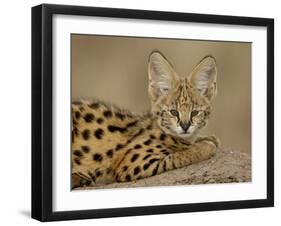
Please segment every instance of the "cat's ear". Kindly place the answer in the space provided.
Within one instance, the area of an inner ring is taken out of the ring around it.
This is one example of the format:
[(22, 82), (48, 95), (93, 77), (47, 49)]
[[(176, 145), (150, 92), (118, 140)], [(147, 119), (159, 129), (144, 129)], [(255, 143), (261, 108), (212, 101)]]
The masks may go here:
[(217, 90), (217, 68), (215, 58), (209, 56), (204, 58), (200, 61), (200, 62), (194, 69), (191, 74), (190, 81), (193, 86), (197, 89), (202, 96), (206, 97), (210, 100), (216, 96)]
[(170, 64), (163, 55), (159, 52), (152, 52), (152, 53), (149, 58), (148, 68), (149, 84), (149, 92), (150, 96), (152, 99), (152, 101), (156, 101), (159, 97), (167, 94), (174, 86), (178, 80), (178, 77)]

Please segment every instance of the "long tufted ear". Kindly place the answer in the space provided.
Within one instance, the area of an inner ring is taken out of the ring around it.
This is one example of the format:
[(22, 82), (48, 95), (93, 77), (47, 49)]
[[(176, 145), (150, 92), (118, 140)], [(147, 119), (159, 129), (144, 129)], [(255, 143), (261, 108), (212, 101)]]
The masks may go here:
[(190, 79), (191, 84), (198, 90), (201, 95), (209, 99), (210, 100), (216, 96), (217, 90), (217, 68), (215, 58), (211, 57), (212, 56), (208, 56), (204, 58), (200, 61), (200, 62), (194, 69), (191, 74)]
[(161, 53), (156, 51), (157, 52), (152, 52), (152, 53), (149, 58), (148, 68), (149, 82), (149, 93), (152, 100), (152, 101), (156, 101), (160, 96), (165, 95), (173, 88), (175, 84), (178, 80), (178, 77), (170, 64), (166, 59)]

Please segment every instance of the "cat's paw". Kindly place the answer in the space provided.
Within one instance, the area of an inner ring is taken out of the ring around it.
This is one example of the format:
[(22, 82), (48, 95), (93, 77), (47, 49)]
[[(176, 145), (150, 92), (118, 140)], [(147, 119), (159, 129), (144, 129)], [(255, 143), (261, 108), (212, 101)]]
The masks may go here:
[(219, 148), (221, 144), (220, 145), (220, 141), (216, 136), (212, 135), (210, 136), (202, 137), (198, 137), (195, 142), (198, 143), (198, 142), (207, 141), (212, 143), (217, 147), (215, 148)]

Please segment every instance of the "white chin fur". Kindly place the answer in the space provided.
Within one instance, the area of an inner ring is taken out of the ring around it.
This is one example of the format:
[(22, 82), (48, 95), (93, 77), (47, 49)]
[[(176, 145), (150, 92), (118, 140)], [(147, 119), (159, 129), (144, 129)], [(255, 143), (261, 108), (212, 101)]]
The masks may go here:
[(193, 134), (188, 134), (190, 133), (186, 134), (188, 133), (185, 133), (181, 134), (177, 134), (177, 136), (184, 139), (191, 138)]

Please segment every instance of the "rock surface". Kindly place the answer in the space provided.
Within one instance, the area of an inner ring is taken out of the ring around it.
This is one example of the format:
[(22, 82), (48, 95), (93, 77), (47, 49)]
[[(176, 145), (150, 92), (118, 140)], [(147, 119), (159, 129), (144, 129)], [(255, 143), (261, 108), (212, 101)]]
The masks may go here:
[(233, 151), (229, 149), (220, 149), (214, 157), (208, 160), (202, 162), (178, 169), (166, 172), (162, 174), (147, 178), (132, 182), (124, 183), (117, 183), (106, 185), (101, 185), (93, 187), (86, 187), (81, 189), (117, 188), (132, 187), (159, 186), (175, 185), (186, 184), (199, 184), (222, 183), (247, 182), (251, 182), (251, 157), (249, 154), (236, 151)]

